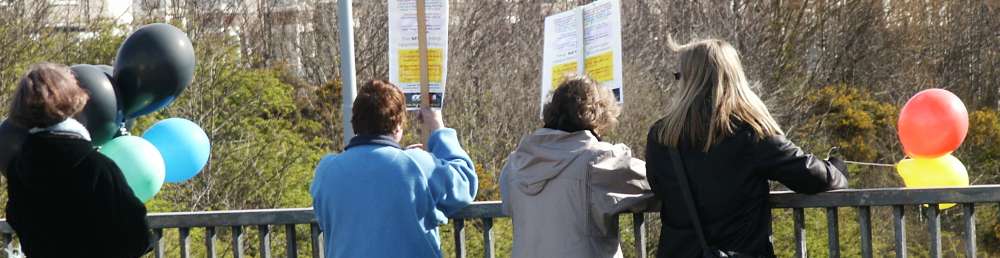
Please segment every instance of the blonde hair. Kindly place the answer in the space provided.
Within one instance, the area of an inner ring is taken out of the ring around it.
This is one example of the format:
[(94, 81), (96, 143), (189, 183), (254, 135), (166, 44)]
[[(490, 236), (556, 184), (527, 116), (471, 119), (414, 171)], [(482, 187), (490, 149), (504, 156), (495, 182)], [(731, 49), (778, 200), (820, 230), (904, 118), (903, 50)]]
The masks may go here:
[(744, 73), (737, 50), (726, 41), (715, 39), (700, 40), (683, 45), (677, 44), (672, 37), (668, 36), (668, 43), (671, 50), (680, 55), (679, 71), (681, 76), (680, 81), (666, 115), (657, 123), (659, 142), (664, 145), (677, 147), (683, 138), (687, 138), (693, 147), (701, 147), (702, 151), (708, 151), (713, 145), (734, 134), (742, 124), (752, 129), (759, 138), (783, 134), (781, 129), (759, 97), (752, 91)]
[(571, 132), (583, 130), (592, 130), (601, 133), (617, 124), (617, 118), (620, 113), (620, 109), (615, 102), (613, 94), (588, 77), (569, 78), (561, 83), (553, 93), (551, 101), (544, 106), (543, 117), (544, 127), (554, 129)]

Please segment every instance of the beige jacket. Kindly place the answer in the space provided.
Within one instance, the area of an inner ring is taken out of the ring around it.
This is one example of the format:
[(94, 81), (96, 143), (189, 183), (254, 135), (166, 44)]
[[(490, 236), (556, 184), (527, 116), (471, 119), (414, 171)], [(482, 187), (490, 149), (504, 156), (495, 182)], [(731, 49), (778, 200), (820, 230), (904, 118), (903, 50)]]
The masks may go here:
[(502, 171), (500, 184), (503, 202), (503, 212), (512, 217), (514, 229), (513, 258), (537, 257), (542, 258), (570, 257), (574, 258), (601, 257), (622, 257), (616, 214), (626, 210), (639, 210), (651, 203), (652, 193), (645, 177), (645, 162), (632, 157), (631, 149), (622, 144), (615, 145), (599, 141), (590, 131), (568, 132), (542, 128), (523, 138), (516, 150), (510, 154)]

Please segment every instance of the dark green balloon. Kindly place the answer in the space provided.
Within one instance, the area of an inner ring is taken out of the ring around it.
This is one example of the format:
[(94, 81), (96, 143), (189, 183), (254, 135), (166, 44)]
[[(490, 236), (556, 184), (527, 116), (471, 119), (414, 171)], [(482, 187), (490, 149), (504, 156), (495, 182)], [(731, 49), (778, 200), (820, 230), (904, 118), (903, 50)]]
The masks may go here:
[[(108, 65), (93, 65), (98, 68), (103, 72), (110, 78), (114, 78), (113, 77), (114, 68), (112, 66)], [(113, 80), (112, 83), (113, 84), (114, 84)]]
[(132, 118), (151, 113), (163, 108), (172, 102), (192, 81), (195, 68), (195, 57), (192, 43), (185, 33), (168, 24), (157, 23), (143, 26), (127, 38), (119, 48), (114, 65), (114, 77), (115, 85), (119, 91), (122, 109), (125, 118)]
[(28, 135), (28, 129), (22, 127), (14, 123), (4, 120), (6, 121), (0, 122), (0, 171), (6, 176), (8, 167), (13, 158), (19, 154), (23, 143)]
[(119, 105), (119, 116), (118, 120), (122, 120), (125, 118), (122, 118), (123, 114), (121, 114), (121, 107), (122, 102), (120, 97), (121, 93), (118, 93), (118, 88), (114, 80), (114, 70), (113, 66), (107, 65), (92, 65), (95, 67), (101, 70), (108, 78), (111, 82), (114, 87), (116, 94), (117, 97), (118, 95), (117, 102)]
[(80, 64), (70, 67), (77, 80), (80, 87), (85, 89), (89, 94), (89, 99), (83, 110), (74, 117), (87, 128), (94, 145), (100, 146), (114, 138), (120, 127), (120, 121), (118, 121), (118, 103), (114, 88), (107, 75), (96, 66), (84, 64)]

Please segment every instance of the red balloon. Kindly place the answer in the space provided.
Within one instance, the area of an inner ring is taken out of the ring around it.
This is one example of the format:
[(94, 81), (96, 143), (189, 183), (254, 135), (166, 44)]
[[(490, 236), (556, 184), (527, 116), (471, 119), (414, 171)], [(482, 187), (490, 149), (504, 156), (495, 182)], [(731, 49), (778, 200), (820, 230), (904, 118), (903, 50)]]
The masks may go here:
[(911, 98), (901, 110), (897, 126), (898, 135), (906, 153), (912, 157), (931, 158), (946, 155), (959, 147), (968, 133), (968, 114), (965, 106), (957, 96), (947, 90), (939, 89), (928, 89), (918, 93)]

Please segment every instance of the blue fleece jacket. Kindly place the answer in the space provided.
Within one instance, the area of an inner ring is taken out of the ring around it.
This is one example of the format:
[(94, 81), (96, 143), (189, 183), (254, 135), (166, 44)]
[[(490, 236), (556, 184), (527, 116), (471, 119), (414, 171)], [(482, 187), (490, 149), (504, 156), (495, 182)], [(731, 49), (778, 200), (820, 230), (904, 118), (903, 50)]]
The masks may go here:
[(343, 153), (324, 157), (317, 166), (313, 183), (310, 190), (318, 222), (324, 233), (326, 257), (442, 257), (437, 226), (447, 222), (449, 216), (472, 202), (477, 190), (477, 178), (472, 161), (460, 145), (455, 130), (446, 128), (433, 132), (429, 138), (427, 148), (429, 152), (417, 149), (404, 150), (391, 138), (384, 136), (370, 136), (360, 135), (353, 138)]

